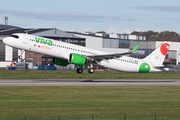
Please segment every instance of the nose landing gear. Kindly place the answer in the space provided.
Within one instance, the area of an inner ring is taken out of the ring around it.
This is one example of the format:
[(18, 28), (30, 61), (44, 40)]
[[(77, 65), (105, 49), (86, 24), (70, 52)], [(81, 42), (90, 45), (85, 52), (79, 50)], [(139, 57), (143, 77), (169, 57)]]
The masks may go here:
[(21, 59), (22, 59), (22, 55), (19, 55), (18, 58)]
[(21, 52), (19, 56), (18, 55), (18, 59), (24, 60), (26, 59), (22, 59), (22, 56), (24, 52), (24, 50), (21, 50)]

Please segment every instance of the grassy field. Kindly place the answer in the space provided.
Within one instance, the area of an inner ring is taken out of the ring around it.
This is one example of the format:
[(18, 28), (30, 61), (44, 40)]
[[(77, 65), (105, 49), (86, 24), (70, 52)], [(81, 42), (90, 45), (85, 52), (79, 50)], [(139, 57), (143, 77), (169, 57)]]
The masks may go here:
[[(69, 86), (65, 87), (51, 86), (38, 87), (28, 86), (24, 87), (20, 86), (0, 86), (0, 119), (5, 119), (5, 118), (13, 120), (12, 117), (7, 116), (21, 116), (22, 120), (24, 120), (24, 116), (32, 117), (35, 116), (39, 116), (38, 120), (44, 116), (44, 118), (51, 116), (57, 118), (58, 115), (71, 117), (72, 115), (73, 120), (75, 115), (79, 120), (79, 116), (84, 117), (90, 116), (88, 119), (92, 117), (92, 115), (98, 116), (113, 115), (120, 115), (123, 120), (124, 115), (125, 113), (128, 117), (132, 115), (133, 116), (138, 116), (136, 120), (140, 120), (140, 117), (145, 116), (149, 116), (154, 119), (154, 114), (161, 115), (161, 119), (166, 119), (165, 115), (173, 116), (174, 114), (178, 119), (180, 116), (180, 86), (151, 86), (147, 87), (129, 86), (124, 87), (122, 86), (105, 86), (99, 87), (77, 86)], [(90, 74), (85, 71), (82, 74), (78, 74), (74, 71), (6, 71), (0, 70), (0, 79), (180, 79), (180, 73), (178, 72), (147, 73), (137, 73), (111, 72), (95, 72), (94, 74)], [(18, 117), (14, 119), (21, 119)], [(170, 119), (174, 119), (171, 116)], [(135, 120), (134, 117), (131, 119)], [(141, 118), (143, 120), (146, 118)]]
[(78, 74), (74, 71), (30, 71), (32, 70), (20, 71), (0, 70), (0, 79), (180, 79), (180, 72), (169, 72), (151, 73), (129, 73), (112, 71), (110, 72), (101, 71), (101, 72), (96, 71), (95, 73), (91, 74), (90, 74), (86, 71), (81, 74)]
[(117, 114), (115, 115), (124, 114), (153, 114), (151, 115), (158, 114), (180, 114), (180, 87), (148, 87), (124, 87), (120, 86), (108, 87), (107, 86), (101, 87), (89, 87), (85, 86), (75, 87), (74, 86), (66, 87), (21, 87), (14, 86), (8, 87), (4, 86), (0, 88), (0, 116), (37, 116), (68, 115), (108, 115)]

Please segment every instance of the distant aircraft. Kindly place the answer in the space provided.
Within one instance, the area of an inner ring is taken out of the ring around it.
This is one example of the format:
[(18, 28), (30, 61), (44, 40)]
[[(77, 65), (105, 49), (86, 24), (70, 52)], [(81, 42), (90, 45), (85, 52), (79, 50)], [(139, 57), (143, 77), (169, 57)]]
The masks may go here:
[[(140, 45), (141, 44), (138, 45), (131, 51), (123, 53), (111, 53), (81, 46), (63, 42), (37, 36), (26, 34), (21, 33), (18, 33), (14, 34), (9, 37), (4, 38), (3, 41), (6, 45), (23, 50), (30, 51), (37, 53), (49, 55), (54, 57), (52, 62), (56, 65), (62, 66), (66, 66), (69, 64), (74, 64), (79, 66), (76, 71), (78, 73), (82, 73), (83, 71), (82, 66), (87, 65), (89, 66), (88, 72), (90, 73), (94, 73), (94, 69), (92, 68), (94, 64), (97, 64), (103, 67), (119, 71), (130, 72), (138, 72), (142, 73), (151, 72), (158, 72), (163, 71), (165, 70), (163, 65), (162, 64), (168, 51), (170, 47), (170, 42), (164, 42), (158, 47), (149, 55), (143, 59), (138, 59), (130, 57), (124, 56), (136, 52)], [(18, 58), (22, 58), (21, 54)]]

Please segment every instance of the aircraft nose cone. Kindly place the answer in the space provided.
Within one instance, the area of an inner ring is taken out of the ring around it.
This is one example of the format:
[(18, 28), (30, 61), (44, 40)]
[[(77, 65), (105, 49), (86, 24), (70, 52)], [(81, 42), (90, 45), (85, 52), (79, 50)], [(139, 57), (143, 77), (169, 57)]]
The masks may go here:
[(7, 38), (4, 38), (3, 41), (6, 45), (7, 42)]
[(7, 37), (3, 39), (4, 44), (8, 44), (6, 45), (10, 44), (10, 41)]

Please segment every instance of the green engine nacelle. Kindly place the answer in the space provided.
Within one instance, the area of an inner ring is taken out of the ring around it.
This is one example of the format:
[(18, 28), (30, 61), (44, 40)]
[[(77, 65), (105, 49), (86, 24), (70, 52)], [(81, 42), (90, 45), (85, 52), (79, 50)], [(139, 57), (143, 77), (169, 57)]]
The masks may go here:
[(84, 65), (86, 62), (86, 57), (79, 55), (80, 54), (71, 53), (70, 56), (69, 63), (72, 64), (79, 65), (80, 66), (84, 66)]
[(68, 61), (63, 59), (57, 58), (53, 58), (53, 63), (56, 65), (63, 66), (67, 66), (68, 65)]

